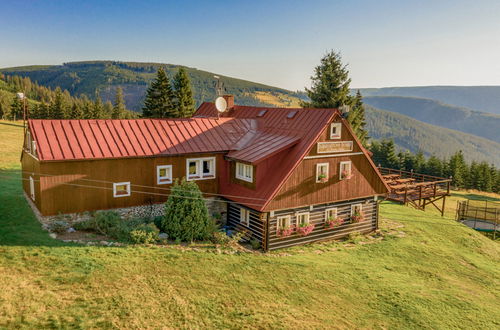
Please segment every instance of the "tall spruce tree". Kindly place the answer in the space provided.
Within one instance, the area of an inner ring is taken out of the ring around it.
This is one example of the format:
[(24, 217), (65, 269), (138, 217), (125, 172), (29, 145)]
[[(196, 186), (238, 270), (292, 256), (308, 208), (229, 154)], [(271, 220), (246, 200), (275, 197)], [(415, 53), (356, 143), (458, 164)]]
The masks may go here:
[(105, 102), (103, 106), (103, 116), (100, 118), (104, 119), (108, 119), (111, 118), (113, 110), (113, 104), (109, 100)]
[(121, 87), (118, 87), (116, 91), (114, 103), (112, 112), (111, 117), (113, 119), (120, 119), (124, 117), (125, 115), (125, 106), (123, 96), (123, 91)]
[(11, 120), (22, 120), (23, 118), (23, 102), (15, 95), (13, 98), (10, 108), (10, 112), (8, 114), (8, 118)]
[(64, 119), (66, 116), (66, 106), (64, 102), (64, 96), (62, 91), (58, 86), (55, 91), (55, 95), (54, 99), (51, 103), (50, 106), (50, 110), (51, 118), (54, 119)]
[(83, 119), (83, 110), (80, 104), (79, 104), (75, 101), (72, 106), (70, 111), (70, 115), (69, 117), (73, 119)]
[(365, 111), (364, 106), (362, 100), (362, 96), (359, 90), (358, 90), (355, 97), (352, 101), (351, 110), (348, 116), (348, 120), (354, 132), (363, 145), (366, 145), (368, 138), (368, 133), (364, 126), (366, 126)]
[(448, 163), (449, 173), (448, 173), (453, 179), (453, 184), (457, 187), (462, 188), (466, 185), (467, 179), (468, 169), (464, 159), (462, 151), (461, 150), (452, 155)]
[(104, 118), (104, 107), (102, 101), (102, 100), (98, 91), (96, 91), (95, 95), (95, 99), (93, 105), (91, 109), (91, 119), (99, 119)]
[(174, 105), (174, 94), (170, 82), (166, 73), (163, 68), (159, 68), (156, 79), (152, 82), (147, 91), (144, 103), (143, 112), (142, 116), (146, 118), (172, 118), (179, 117)]
[(349, 71), (347, 70), (347, 66), (342, 63), (342, 59), (340, 53), (330, 51), (321, 59), (321, 63), (315, 68), (314, 75), (311, 77), (312, 83), (311, 89), (305, 88), (310, 101), (301, 103), (304, 107), (321, 108), (337, 108), (343, 105), (350, 105), (352, 101), (352, 97), (350, 93), (349, 87), (351, 80), (349, 77)]
[(177, 110), (179, 117), (184, 118), (191, 117), (195, 110), (195, 104), (191, 87), (191, 83), (186, 70), (182, 66), (178, 71), (173, 78), (173, 83), (175, 99), (174, 100), (174, 105)]

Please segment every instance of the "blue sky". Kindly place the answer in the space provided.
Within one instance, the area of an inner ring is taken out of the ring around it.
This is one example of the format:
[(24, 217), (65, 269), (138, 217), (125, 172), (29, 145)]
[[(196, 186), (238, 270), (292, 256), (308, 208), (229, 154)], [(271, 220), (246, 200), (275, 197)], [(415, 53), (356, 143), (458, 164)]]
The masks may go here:
[(59, 64), (70, 61), (99, 59), (161, 62), (179, 64), (295, 90), (308, 86), (313, 69), (325, 52), (331, 49), (341, 51), (344, 61), (349, 64), (353, 87), (415, 86), (420, 85), (500, 85), (500, 1), (465, 0), (445, 1), (385, 1), (343, 1), (159, 1), (14, 1), (0, 0), (0, 67), (36, 64)]

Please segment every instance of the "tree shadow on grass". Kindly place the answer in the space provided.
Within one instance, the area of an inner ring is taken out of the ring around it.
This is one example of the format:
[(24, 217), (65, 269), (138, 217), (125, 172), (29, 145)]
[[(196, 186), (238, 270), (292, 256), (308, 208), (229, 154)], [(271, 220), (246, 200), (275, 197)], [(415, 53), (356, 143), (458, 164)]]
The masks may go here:
[(15, 122), (11, 123), (5, 122), (0, 122), (0, 125), (12, 126), (17, 127), (25, 127), (21, 124), (16, 124)]
[(21, 171), (19, 170), (0, 170), (0, 246), (51, 246), (55, 247), (66, 246), (78, 246), (77, 244), (71, 243), (67, 243), (51, 238), (48, 232), (43, 229), (25, 198), (23, 193)]
[(462, 194), (456, 196), (462, 197), (467, 199), (476, 200), (487, 201), (491, 201), (500, 202), (500, 198), (497, 198), (488, 196), (480, 195), (472, 193), (468, 193), (466, 194)]

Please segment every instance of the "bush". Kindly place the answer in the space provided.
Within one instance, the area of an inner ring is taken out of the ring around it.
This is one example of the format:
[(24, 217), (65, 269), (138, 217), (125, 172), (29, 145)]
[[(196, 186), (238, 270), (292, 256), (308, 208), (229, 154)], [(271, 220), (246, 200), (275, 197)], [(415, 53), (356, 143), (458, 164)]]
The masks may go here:
[(49, 231), (56, 233), (62, 233), (66, 232), (69, 227), (70, 227), (67, 221), (58, 220), (49, 224), (48, 227)]
[(215, 231), (212, 236), (212, 239), (211, 239), (214, 244), (225, 245), (229, 244), (230, 240), (231, 242), (231, 237), (228, 236), (225, 232), (219, 231)]
[(196, 240), (204, 240), (209, 239), (212, 235), (214, 226), (209, 216), (207, 208), (201, 192), (195, 182), (183, 179), (180, 183), (176, 180), (172, 187), (171, 192), (165, 205), (165, 214), (161, 223), (160, 229), (173, 239), (188, 242)]
[(250, 242), (251, 245), (254, 250), (257, 250), (261, 248), (261, 243), (260, 241), (256, 239), (252, 239)]
[(113, 211), (97, 211), (93, 217), (85, 221), (79, 222), (74, 225), (75, 229), (80, 230), (92, 230), (100, 234), (104, 235), (108, 235), (112, 236), (114, 230), (119, 226), (122, 221), (121, 216), (117, 212)]
[(156, 242), (159, 238), (159, 231), (157, 227), (152, 223), (147, 224), (142, 224), (132, 229), (129, 233), (129, 238), (132, 243), (137, 244), (151, 244)]

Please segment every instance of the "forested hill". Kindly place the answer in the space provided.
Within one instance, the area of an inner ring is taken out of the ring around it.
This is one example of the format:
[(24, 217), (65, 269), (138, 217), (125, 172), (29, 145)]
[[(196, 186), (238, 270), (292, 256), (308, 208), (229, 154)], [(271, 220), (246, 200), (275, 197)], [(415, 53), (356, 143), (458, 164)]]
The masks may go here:
[(363, 96), (404, 96), (425, 98), (437, 100), (448, 104), (496, 114), (500, 115), (500, 86), (424, 86), (422, 87), (398, 87), (376, 88), (370, 88), (360, 89)]
[[(153, 80), (159, 67), (163, 66), (171, 78), (180, 66), (169, 64), (108, 61), (88, 61), (86, 62), (72, 62), (61, 65), (43, 66), (28, 66), (0, 69), (0, 74), (26, 76), (42, 85), (54, 88), (58, 87), (68, 90), (72, 95), (77, 96), (83, 94), (93, 98), (97, 89), (105, 101), (113, 99), (117, 86), (122, 87), (127, 108), (137, 111), (140, 111), (148, 84)], [(297, 104), (299, 99), (305, 98), (305, 94), (300, 93), (239, 79), (219, 75), (225, 85), (227, 93), (235, 95), (235, 102), (242, 105), (257, 105), (270, 106), (278, 102), (293, 105)], [(198, 105), (205, 101), (213, 101), (216, 95), (214, 87), (214, 73), (200, 70), (193, 68), (185, 67), (191, 79), (195, 100)]]
[(376, 96), (374, 97), (364, 97), (363, 102), (376, 108), (399, 113), (427, 123), (456, 130), (463, 132), (472, 134), (489, 139), (493, 141), (500, 142), (500, 115), (491, 114), (482, 112), (474, 111), (466, 108), (449, 105), (435, 100), (411, 97), (389, 96)]
[(422, 122), (412, 118), (396, 113), (377, 109), (367, 105), (366, 108), (367, 128), (371, 137), (377, 139), (392, 138), (399, 150), (408, 150), (413, 152), (422, 151), (427, 156), (434, 155), (438, 157), (449, 157), (458, 150), (462, 150), (465, 158), (469, 161), (484, 161), (500, 166), (500, 143), (465, 133), (450, 129), (440, 127)]

